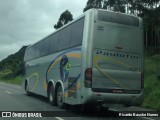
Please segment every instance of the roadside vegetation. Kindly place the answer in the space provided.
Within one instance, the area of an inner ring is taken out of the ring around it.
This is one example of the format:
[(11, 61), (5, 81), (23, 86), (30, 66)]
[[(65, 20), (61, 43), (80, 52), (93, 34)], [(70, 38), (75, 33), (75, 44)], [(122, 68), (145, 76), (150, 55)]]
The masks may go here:
[(145, 59), (145, 64), (144, 81), (144, 101), (142, 105), (143, 107), (157, 110), (160, 110), (160, 99), (159, 101), (160, 97), (160, 54), (156, 54), (158, 55), (146, 56)]
[(18, 74), (20, 75), (14, 76), (13, 75), (13, 74), (11, 70), (3, 70), (5, 71), (0, 71), (0, 82), (3, 82), (13, 84), (21, 85), (22, 79), (22, 75)]
[(21, 72), (20, 67), (20, 62), (22, 62), (23, 61), (25, 49), (27, 48), (27, 46), (23, 46), (19, 51), (14, 54), (10, 55), (6, 58), (1, 61), (0, 62), (0, 82), (4, 82), (14, 84), (21, 84), (22, 80)]
[(3, 82), (12, 84), (21, 85), (22, 81), (22, 76), (20, 75), (17, 76), (13, 78), (5, 79), (0, 79), (0, 82)]

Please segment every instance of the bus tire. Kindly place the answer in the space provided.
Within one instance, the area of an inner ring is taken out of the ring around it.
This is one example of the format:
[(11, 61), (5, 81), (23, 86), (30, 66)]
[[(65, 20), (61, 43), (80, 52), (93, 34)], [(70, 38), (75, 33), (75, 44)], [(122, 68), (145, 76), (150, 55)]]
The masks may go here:
[(26, 95), (30, 96), (31, 94), (29, 91), (29, 86), (27, 81), (25, 84), (25, 89)]
[(52, 105), (56, 105), (55, 99), (54, 88), (52, 84), (49, 88), (48, 95), (48, 99), (50, 104)]
[(63, 107), (64, 109), (64, 102), (63, 95), (63, 91), (61, 86), (58, 86), (57, 92), (56, 96), (57, 95), (56, 99), (57, 97), (57, 106), (62, 109)]

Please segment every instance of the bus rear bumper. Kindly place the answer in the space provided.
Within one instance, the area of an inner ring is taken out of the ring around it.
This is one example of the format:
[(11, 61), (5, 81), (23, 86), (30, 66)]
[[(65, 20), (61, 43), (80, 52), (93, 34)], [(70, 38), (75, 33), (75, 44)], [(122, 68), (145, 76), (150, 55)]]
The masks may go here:
[(141, 105), (141, 104), (143, 101), (144, 92), (143, 90), (138, 94), (126, 94), (118, 93), (120, 94), (116, 93), (106, 93), (92, 92), (90, 89), (88, 92), (88, 96), (87, 93), (85, 98), (87, 98), (83, 101), (86, 101), (83, 103), (88, 104), (96, 104), (100, 102), (102, 103), (111, 104), (121, 104), (127, 106), (137, 106)]

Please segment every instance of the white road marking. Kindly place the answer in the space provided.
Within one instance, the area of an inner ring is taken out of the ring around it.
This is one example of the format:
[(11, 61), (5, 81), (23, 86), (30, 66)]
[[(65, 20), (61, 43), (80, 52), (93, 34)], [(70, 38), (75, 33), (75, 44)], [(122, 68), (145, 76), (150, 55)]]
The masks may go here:
[(110, 108), (108, 109), (115, 112), (118, 112), (118, 110)]
[(12, 93), (8, 91), (4, 91), (7, 92), (5, 93), (12, 94)]
[(140, 117), (148, 120), (156, 120), (151, 118), (146, 117)]
[(54, 117), (59, 120), (63, 120), (65, 119), (58, 117)]
[(0, 82), (1, 86), (2, 85), (14, 86), (15, 88), (22, 89), (22, 86), (20, 85), (15, 85), (3, 82)]

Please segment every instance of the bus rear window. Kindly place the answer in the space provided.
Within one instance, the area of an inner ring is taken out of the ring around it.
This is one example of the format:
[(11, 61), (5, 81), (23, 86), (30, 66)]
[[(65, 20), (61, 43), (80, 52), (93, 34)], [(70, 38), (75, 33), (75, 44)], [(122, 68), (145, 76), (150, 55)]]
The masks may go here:
[(139, 19), (136, 17), (123, 14), (113, 12), (107, 11), (109, 12), (103, 11), (98, 11), (98, 18), (99, 20), (108, 22), (117, 23), (121, 24), (134, 26), (139, 27)]

